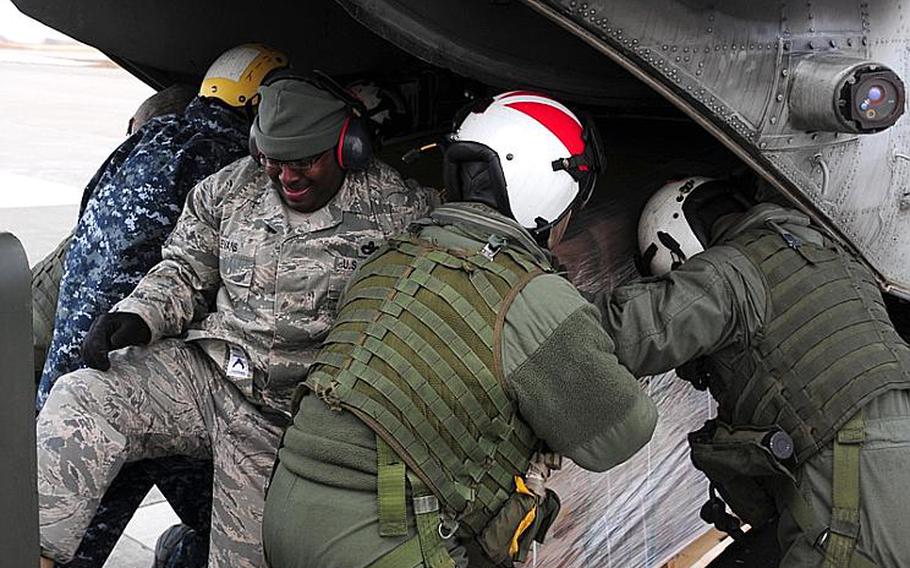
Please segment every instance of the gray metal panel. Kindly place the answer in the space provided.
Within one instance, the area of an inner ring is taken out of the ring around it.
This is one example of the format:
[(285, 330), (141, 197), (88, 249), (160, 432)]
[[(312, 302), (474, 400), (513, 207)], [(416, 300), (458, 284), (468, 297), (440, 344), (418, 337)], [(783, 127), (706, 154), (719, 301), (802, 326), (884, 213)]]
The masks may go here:
[(545, 90), (568, 100), (620, 105), (624, 107), (666, 106), (660, 97), (604, 58), (595, 50), (523, 4), (509, 0), (469, 0), (428, 2), (423, 0), (335, 0), (356, 19), (383, 38), (429, 63), (501, 88), (525, 88)]
[(13, 567), (37, 566), (39, 553), (38, 540), (34, 401), (35, 397), (32, 346), (30, 281), (31, 275), (25, 253), (19, 241), (9, 233), (0, 233), (0, 352), (0, 360), (3, 366), (0, 408), (0, 518), (0, 565)]
[(788, 101), (796, 60), (808, 54), (829, 53), (881, 62), (906, 78), (910, 35), (900, 1), (833, 0), (762, 2), (742, 0), (711, 2), (695, 0), (641, 0), (621, 2), (610, 0), (522, 0), (598, 48), (654, 88), (714, 134), (778, 188), (848, 240), (878, 272), (885, 287), (910, 295), (910, 189), (907, 179), (910, 172), (910, 122), (903, 116), (893, 127), (878, 134), (862, 135), (797, 130), (788, 120)]

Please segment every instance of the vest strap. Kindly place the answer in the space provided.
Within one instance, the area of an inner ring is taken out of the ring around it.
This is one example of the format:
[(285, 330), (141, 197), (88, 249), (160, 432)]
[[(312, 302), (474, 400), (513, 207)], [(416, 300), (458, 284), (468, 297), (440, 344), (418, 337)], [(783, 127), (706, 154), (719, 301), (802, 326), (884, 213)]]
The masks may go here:
[(407, 476), (411, 485), (418, 538), (425, 568), (455, 568), (455, 562), (448, 553), (444, 544), (444, 539), (452, 538), (457, 528), (457, 523), (450, 526), (445, 522), (441, 514), (438, 500), (415, 474), (408, 472)]
[(545, 273), (541, 270), (538, 269), (525, 273), (509, 291), (503, 299), (496, 318), (493, 334), (493, 372), (505, 392), (511, 392), (504, 373), (502, 353), (502, 339), (505, 320), (510, 306), (524, 288), (536, 277)]
[(825, 546), (825, 560), (822, 568), (855, 568), (854, 559), (859, 556), (854, 552), (859, 529), (860, 488), (859, 484), (860, 452), (864, 437), (864, 423), (863, 414), (860, 410), (840, 429), (834, 442), (833, 489), (832, 501), (833, 505), (828, 537)]
[(380, 536), (386, 537), (407, 535), (406, 498), (406, 470), (405, 465), (383, 439), (377, 436), (378, 473), (377, 486), (377, 492), (379, 509), (379, 530)]
[(860, 502), (859, 479), (859, 464), (860, 452), (864, 437), (864, 422), (861, 410), (840, 429), (834, 442), (832, 513), (829, 527), (825, 527), (816, 522), (815, 512), (812, 506), (792, 483), (786, 481), (782, 487), (784, 501), (790, 513), (804, 535), (826, 554), (822, 568), (877, 568), (876, 564), (857, 553), (855, 549), (856, 539), (859, 532), (859, 510)]
[(454, 561), (447, 552), (443, 540), (452, 537), (457, 529), (457, 522), (451, 526), (444, 522), (439, 501), (418, 476), (407, 471), (405, 465), (387, 443), (377, 435), (378, 474), (377, 489), (379, 505), (380, 537), (407, 536), (406, 482), (411, 483), (413, 507), (418, 537), (408, 540), (388, 554), (371, 564), (369, 568), (393, 568), (422, 566), (426, 568), (454, 568)]

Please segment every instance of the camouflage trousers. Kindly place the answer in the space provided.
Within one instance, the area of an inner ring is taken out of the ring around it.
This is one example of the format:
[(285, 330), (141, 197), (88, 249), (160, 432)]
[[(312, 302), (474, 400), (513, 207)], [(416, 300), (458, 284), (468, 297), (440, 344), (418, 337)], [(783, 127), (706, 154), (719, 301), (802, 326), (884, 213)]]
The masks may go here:
[(42, 553), (60, 563), (71, 560), (105, 492), (124, 464), (141, 459), (176, 455), (213, 459), (214, 471), (209, 568), (263, 567), (260, 536), (265, 489), (285, 423), (282, 415), (253, 406), (225, 376), (222, 371), (199, 347), (170, 338), (145, 347), (135, 347), (111, 354), (111, 368), (107, 373), (84, 368), (58, 379), (37, 421), (38, 487)]

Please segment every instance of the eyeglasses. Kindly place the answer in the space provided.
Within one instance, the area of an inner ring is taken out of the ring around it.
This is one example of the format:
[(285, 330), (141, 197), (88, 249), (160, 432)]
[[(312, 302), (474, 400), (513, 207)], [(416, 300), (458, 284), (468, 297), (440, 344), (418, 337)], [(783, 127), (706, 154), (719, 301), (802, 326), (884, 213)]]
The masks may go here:
[(259, 161), (265, 169), (268, 175), (273, 177), (280, 175), (282, 168), (287, 168), (296, 172), (307, 172), (321, 159), (325, 152), (316, 155), (296, 160), (278, 160), (270, 158), (261, 153), (259, 155)]

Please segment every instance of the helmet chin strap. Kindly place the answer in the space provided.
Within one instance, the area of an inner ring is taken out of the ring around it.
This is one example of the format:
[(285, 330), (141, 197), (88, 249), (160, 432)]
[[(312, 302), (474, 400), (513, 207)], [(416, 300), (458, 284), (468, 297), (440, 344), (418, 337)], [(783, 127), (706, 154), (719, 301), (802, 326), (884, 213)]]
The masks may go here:
[[(579, 191), (575, 198), (563, 212), (552, 221), (548, 221), (540, 217), (535, 218), (536, 227), (528, 230), (539, 245), (549, 250), (549, 242), (550, 236), (555, 228), (560, 240), (568, 224), (568, 220), (571, 216), (573, 211), (577, 209), (581, 209), (587, 201), (583, 191)], [(565, 220), (565, 226), (558, 227)]]
[(570, 208), (555, 225), (553, 225), (549, 232), (546, 247), (550, 251), (561, 242), (566, 232), (572, 216), (572, 211)]

